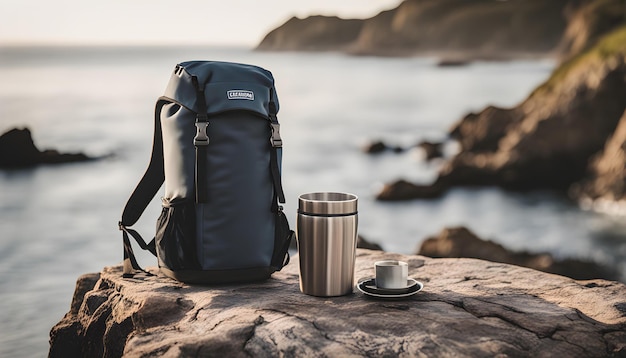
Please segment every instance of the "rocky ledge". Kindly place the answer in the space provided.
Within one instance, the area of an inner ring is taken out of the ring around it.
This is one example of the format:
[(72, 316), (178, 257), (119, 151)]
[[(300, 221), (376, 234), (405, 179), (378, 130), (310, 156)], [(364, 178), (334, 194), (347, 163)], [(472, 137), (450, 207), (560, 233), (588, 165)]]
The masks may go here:
[(51, 331), (50, 357), (95, 356), (110, 357), (187, 356), (305, 356), (310, 357), (333, 356), (541, 356), (592, 357), (622, 356), (626, 355), (626, 285), (604, 280), (579, 281), (516, 266), (472, 259), (431, 259), (421, 256), (409, 256), (359, 249), (357, 253), (356, 278), (372, 277), (374, 261), (385, 259), (402, 259), (410, 264), (409, 275), (424, 283), (424, 290), (404, 301), (388, 301), (372, 299), (358, 293), (341, 297), (321, 298), (304, 295), (299, 291), (297, 257), (271, 279), (262, 283), (212, 286), (191, 286), (156, 276), (138, 276), (132, 279), (122, 279), (120, 267), (108, 267), (98, 274), (88, 274), (79, 278), (70, 311)]

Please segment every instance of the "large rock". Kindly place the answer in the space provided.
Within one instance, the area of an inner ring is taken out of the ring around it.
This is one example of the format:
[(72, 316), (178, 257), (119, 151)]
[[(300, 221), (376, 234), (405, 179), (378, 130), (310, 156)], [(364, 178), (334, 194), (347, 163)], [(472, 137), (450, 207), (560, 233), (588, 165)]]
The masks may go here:
[(27, 128), (20, 129), (14, 128), (5, 133), (0, 136), (0, 168), (16, 168), (33, 166), (39, 164), (51, 164), (75, 162), (90, 160), (91, 158), (82, 153), (60, 153), (55, 150), (48, 150), (40, 151), (35, 145), (30, 130)]
[[(521, 104), (511, 109), (490, 107), (477, 114), (470, 114), (453, 127), (451, 136), (461, 142), (461, 151), (443, 166), (434, 185), (437, 190), (445, 190), (453, 186), (498, 186), (513, 190), (552, 189), (567, 191), (571, 185), (583, 179), (586, 174), (590, 159), (603, 148), (608, 138), (613, 134), (626, 107), (626, 25), (602, 38), (595, 46), (561, 64), (547, 81), (540, 86)], [(413, 191), (407, 191), (404, 199), (415, 198), (428, 191), (420, 187)]]
[[(550, 79), (532, 93), (526, 101), (510, 111), (494, 111), (500, 114), (491, 119), (493, 111), (485, 110), (476, 118), (466, 119), (456, 128), (472, 127), (472, 123), (484, 123), (458, 135), (465, 149), (441, 171), (441, 179), (453, 185), (463, 185), (465, 180), (474, 185), (474, 180), (468, 172), (468, 167), (481, 170), (476, 175), (488, 177), (487, 183), (514, 189), (552, 188), (565, 190), (573, 183), (583, 178), (590, 158), (602, 149), (606, 141), (614, 131), (626, 106), (626, 26), (604, 38), (593, 48), (562, 64), (554, 72)], [(485, 134), (485, 126), (495, 122), (499, 123), (491, 133)]]
[(90, 291), (83, 288), (90, 286), (97, 275), (82, 276), (71, 307), (81, 307), (69, 312), (51, 331), (50, 357), (149, 357), (156, 356), (177, 357), (220, 356), (238, 357), (411, 356), (534, 356), (599, 357), (622, 356), (626, 355), (626, 285), (602, 280), (580, 281), (516, 266), (472, 259), (431, 259), (419, 256), (408, 256), (358, 249), (357, 254), (356, 278), (372, 277), (374, 261), (385, 259), (402, 259), (410, 264), (409, 275), (425, 284), (421, 292), (404, 301), (383, 301), (368, 298), (359, 293), (341, 297), (322, 298), (305, 295), (299, 292), (297, 258), (271, 279), (262, 283), (212, 286), (192, 286), (155, 276), (138, 276), (133, 279), (123, 279), (121, 266), (105, 268)]
[(501, 245), (491, 241), (481, 239), (468, 229), (464, 227), (445, 228), (438, 236), (428, 238), (422, 242), (416, 254), (438, 258), (474, 258), (517, 265), (566, 276), (576, 279), (593, 279), (598, 278), (614, 280), (620, 279), (618, 272), (593, 262), (576, 259), (557, 260), (548, 253), (515, 252), (507, 249)]

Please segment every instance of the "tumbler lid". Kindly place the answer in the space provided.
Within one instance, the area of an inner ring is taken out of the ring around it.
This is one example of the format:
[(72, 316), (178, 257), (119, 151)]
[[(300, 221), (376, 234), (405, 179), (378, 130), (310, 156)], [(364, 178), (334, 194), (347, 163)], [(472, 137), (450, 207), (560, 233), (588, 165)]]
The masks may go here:
[(300, 195), (298, 201), (299, 205), (298, 212), (303, 214), (318, 215), (351, 215), (357, 213), (357, 205), (358, 197), (355, 195), (347, 193), (329, 192), (317, 192), (315, 193), (309, 193)]

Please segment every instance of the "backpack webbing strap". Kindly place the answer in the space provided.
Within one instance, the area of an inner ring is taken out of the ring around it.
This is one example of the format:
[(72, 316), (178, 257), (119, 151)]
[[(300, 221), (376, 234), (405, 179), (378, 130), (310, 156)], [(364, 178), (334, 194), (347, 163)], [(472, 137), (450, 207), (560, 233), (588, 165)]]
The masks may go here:
[(124, 258), (123, 263), (123, 277), (128, 278), (132, 278), (134, 275), (134, 271), (138, 270), (152, 276), (153, 274), (141, 268), (136, 259), (128, 235), (130, 234), (140, 246), (144, 250), (150, 251), (154, 255), (156, 256), (156, 246), (154, 237), (147, 245), (138, 232), (120, 225), (120, 229), (123, 233)]
[(278, 151), (282, 149), (282, 140), (280, 134), (280, 125), (277, 119), (277, 108), (273, 98), (273, 90), (270, 90), (269, 114), (269, 118), (271, 129), (271, 135), (270, 142), (272, 147), (270, 151), (270, 168), (275, 194), (272, 209), (275, 213), (279, 208), (277, 203), (285, 203), (285, 197), (282, 185), (280, 169), (278, 163)]
[(148, 205), (160, 188), (164, 181), (164, 170), (163, 149), (162, 132), (160, 120), (160, 115), (161, 109), (167, 101), (163, 99), (157, 101), (155, 108), (153, 144), (151, 156), (149, 164), (142, 178), (128, 200), (122, 214), (122, 218), (118, 225), (123, 234), (124, 256), (124, 277), (132, 277), (134, 270), (139, 270), (147, 273), (138, 264), (135, 258), (129, 238), (129, 234), (135, 239), (142, 249), (147, 250), (156, 256), (154, 240), (147, 245), (137, 231), (128, 228), (136, 223)]
[(272, 210), (276, 213), (279, 208), (278, 203), (285, 204), (285, 198), (281, 182), (281, 177), (280, 170), (278, 164), (278, 158), (277, 152), (282, 148), (272, 148), (270, 152), (270, 168), (274, 189), (275, 194), (273, 198)]
[(197, 102), (197, 111), (195, 124), (197, 129), (196, 135), (194, 139), (194, 144), (196, 151), (195, 174), (196, 203), (204, 203), (208, 202), (208, 191), (206, 183), (207, 173), (207, 155), (209, 140), (207, 133), (208, 122), (207, 107), (204, 91), (204, 86), (200, 84), (196, 76), (192, 76), (192, 82), (196, 90)]

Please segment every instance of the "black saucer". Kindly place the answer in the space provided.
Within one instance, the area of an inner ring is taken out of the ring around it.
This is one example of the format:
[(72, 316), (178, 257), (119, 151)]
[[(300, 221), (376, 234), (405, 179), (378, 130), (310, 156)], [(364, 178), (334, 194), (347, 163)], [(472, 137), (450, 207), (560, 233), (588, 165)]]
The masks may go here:
[(375, 279), (371, 278), (362, 281), (357, 284), (357, 288), (363, 293), (369, 296), (381, 298), (401, 298), (408, 297), (418, 292), (423, 288), (423, 284), (413, 279), (408, 279), (406, 287), (398, 289), (388, 289), (380, 288), (376, 287)]

